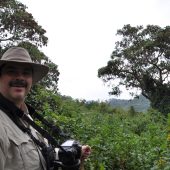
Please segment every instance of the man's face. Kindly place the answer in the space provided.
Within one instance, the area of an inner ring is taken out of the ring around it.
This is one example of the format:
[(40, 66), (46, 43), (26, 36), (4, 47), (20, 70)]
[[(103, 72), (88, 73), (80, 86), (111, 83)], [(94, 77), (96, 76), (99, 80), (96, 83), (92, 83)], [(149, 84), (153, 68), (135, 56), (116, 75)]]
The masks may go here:
[(32, 68), (26, 64), (13, 64), (9, 63), (11, 64), (6, 64), (2, 67), (1, 71), (0, 80), (0, 93), (2, 93), (2, 95), (11, 101), (15, 103), (21, 103), (24, 101), (25, 97), (28, 93), (29, 92), (32, 85)]

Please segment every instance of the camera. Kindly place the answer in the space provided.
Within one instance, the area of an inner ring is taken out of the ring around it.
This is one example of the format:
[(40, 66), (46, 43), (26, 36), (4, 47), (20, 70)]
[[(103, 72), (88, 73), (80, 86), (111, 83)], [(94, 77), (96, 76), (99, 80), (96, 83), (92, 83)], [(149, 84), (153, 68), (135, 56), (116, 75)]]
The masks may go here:
[(46, 159), (47, 164), (48, 164), (47, 166), (49, 170), (79, 170), (80, 164), (81, 150), (82, 146), (77, 141), (73, 140), (68, 140), (62, 144), (59, 148), (56, 148), (48, 147), (44, 149), (43, 154)]

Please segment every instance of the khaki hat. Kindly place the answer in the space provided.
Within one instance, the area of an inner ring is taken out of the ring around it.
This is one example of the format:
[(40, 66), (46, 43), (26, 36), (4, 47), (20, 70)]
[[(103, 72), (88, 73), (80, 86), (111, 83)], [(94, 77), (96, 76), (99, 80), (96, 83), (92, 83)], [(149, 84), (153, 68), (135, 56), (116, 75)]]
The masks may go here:
[(19, 47), (13, 47), (9, 49), (5, 52), (0, 60), (0, 68), (3, 64), (10, 63), (11, 63), (15, 65), (15, 64), (17, 65), (18, 63), (22, 63), (26, 64), (31, 67), (32, 67), (33, 71), (33, 84), (34, 84), (40, 80), (48, 73), (49, 69), (49, 67), (44, 65), (32, 62), (31, 58), (27, 50), (23, 48)]

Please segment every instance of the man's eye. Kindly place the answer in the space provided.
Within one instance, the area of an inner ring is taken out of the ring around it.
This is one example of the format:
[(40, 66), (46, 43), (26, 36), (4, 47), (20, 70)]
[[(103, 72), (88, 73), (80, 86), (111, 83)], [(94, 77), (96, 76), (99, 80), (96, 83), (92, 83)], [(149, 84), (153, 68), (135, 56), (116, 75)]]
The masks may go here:
[(24, 70), (23, 75), (32, 75), (32, 71), (25, 71)]
[(7, 72), (6, 70), (7, 74), (14, 74), (18, 73), (14, 70), (7, 70)]

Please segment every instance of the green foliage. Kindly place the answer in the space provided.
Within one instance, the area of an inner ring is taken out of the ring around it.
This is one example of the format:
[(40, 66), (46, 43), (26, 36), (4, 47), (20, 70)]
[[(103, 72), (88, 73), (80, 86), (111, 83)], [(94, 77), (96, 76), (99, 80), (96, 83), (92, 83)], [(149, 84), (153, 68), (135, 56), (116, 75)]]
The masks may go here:
[[(111, 110), (110, 106), (106, 103), (102, 102), (88, 102), (84, 101), (74, 100), (70, 97), (64, 96), (58, 96), (57, 101), (59, 100), (58, 106), (55, 114), (50, 108), (50, 103), (45, 105), (43, 107), (46, 118), (50, 117), (55, 124), (61, 127), (61, 129), (65, 131), (70, 134), (72, 138), (79, 140), (83, 144), (89, 144), (92, 148), (92, 154), (85, 164), (85, 169), (94, 170), (112, 170), (110, 169), (118, 170), (122, 169), (131, 170), (147, 170), (153, 169), (157, 170), (163, 168), (161, 167), (166, 167), (170, 168), (170, 162), (168, 158), (168, 147), (167, 142), (168, 130), (166, 120), (164, 116), (159, 112), (155, 110), (151, 109), (146, 113), (135, 113), (132, 107), (128, 112), (120, 108)], [(103, 105), (106, 112), (103, 112)], [(60, 140), (61, 143), (64, 139)]]
[(91, 102), (86, 102), (85, 105), (86, 108), (90, 110), (94, 110), (102, 113), (113, 113), (114, 111), (114, 110), (110, 105), (108, 102), (104, 102), (94, 101), (89, 101)]
[(134, 108), (135, 107), (131, 106), (128, 111), (131, 116), (135, 116), (137, 113)]
[(169, 158), (170, 152), (170, 114), (168, 114), (167, 125), (167, 130), (168, 134), (167, 135), (167, 143), (166, 147), (167, 146), (164, 150), (163, 154), (162, 155), (159, 159), (154, 162), (154, 166), (153, 166), (152, 170), (163, 170), (161, 169), (165, 170), (169, 170), (170, 168), (170, 156)]
[(92, 148), (93, 152), (91, 158), (87, 161), (86, 168), (91, 169), (97, 170), (102, 167), (105, 169), (116, 169), (143, 170), (150, 169), (154, 166), (154, 162), (160, 159), (166, 146), (166, 141), (167, 133), (165, 124), (162, 116), (159, 121), (154, 121), (154, 118), (149, 113), (147, 114), (142, 113), (137, 115), (133, 117), (127, 112), (118, 113), (110, 114), (104, 114), (96, 112), (90, 112), (86, 114), (82, 114), (75, 118), (77, 120), (73, 125), (73, 131), (76, 136), (75, 137), (84, 143), (88, 143)]
[(154, 25), (149, 25), (145, 28), (142, 26), (133, 27), (129, 25), (125, 25), (122, 29), (118, 30), (117, 33), (121, 38), (121, 40), (116, 42), (115, 48), (111, 55), (111, 59), (106, 66), (99, 69), (98, 72), (98, 76), (106, 82), (119, 78), (119, 82), (118, 85), (113, 84), (112, 95), (119, 95), (121, 91), (120, 92), (119, 86), (124, 85), (127, 89), (131, 88), (140, 89), (143, 95), (150, 100), (153, 107), (166, 114), (170, 112), (169, 104), (170, 100), (170, 84), (168, 78), (170, 72), (169, 67), (170, 67), (169, 58), (170, 50), (169, 52), (170, 36), (170, 29), (169, 25), (164, 28)]
[(9, 45), (9, 46), (13, 45), (17, 45), (19, 43), (23, 41), (29, 41), (34, 44), (38, 46), (47, 45), (48, 38), (44, 35), (46, 32), (34, 19), (32, 15), (33, 14), (28, 13), (26, 10), (27, 7), (18, 1), (16, 0), (1, 0), (0, 3), (0, 14), (1, 18), (0, 31), (0, 41), (1, 47), (4, 45)]

